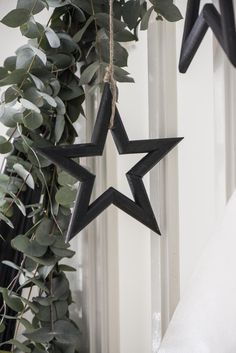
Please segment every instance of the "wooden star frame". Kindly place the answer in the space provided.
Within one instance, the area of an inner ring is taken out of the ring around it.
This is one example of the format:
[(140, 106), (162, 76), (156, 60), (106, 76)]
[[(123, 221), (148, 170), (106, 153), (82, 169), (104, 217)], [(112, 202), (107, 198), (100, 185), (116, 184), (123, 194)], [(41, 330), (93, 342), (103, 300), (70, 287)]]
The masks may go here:
[(220, 14), (213, 4), (205, 4), (199, 15), (200, 0), (188, 0), (185, 22), (179, 65), (179, 70), (181, 73), (185, 73), (190, 65), (206, 33), (209, 27), (211, 28), (214, 34), (233, 66), (236, 66), (236, 35), (234, 13), (233, 0), (219, 0)]
[(71, 159), (79, 157), (102, 156), (109, 128), (112, 108), (112, 97), (109, 84), (105, 85), (98, 113), (90, 143), (78, 144), (67, 146), (58, 146), (37, 149), (40, 154), (47, 158), (80, 181), (80, 185), (75, 202), (74, 210), (71, 219), (67, 235), (67, 240), (70, 240), (93, 220), (110, 205), (113, 204), (155, 232), (161, 234), (147, 194), (142, 178), (147, 173), (171, 150), (183, 139), (181, 138), (172, 138), (130, 141), (128, 137), (117, 109), (115, 114), (114, 123), (111, 132), (119, 154), (127, 154), (146, 153), (146, 155), (132, 168), (126, 174), (132, 193), (134, 200), (132, 200), (111, 186), (100, 196), (95, 201), (90, 204), (91, 196), (96, 176)]

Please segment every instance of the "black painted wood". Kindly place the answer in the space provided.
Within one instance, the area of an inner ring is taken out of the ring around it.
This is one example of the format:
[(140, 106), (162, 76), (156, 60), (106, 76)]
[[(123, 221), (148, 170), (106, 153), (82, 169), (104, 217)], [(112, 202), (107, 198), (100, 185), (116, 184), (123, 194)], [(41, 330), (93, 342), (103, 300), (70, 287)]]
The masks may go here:
[(220, 14), (213, 4), (205, 4), (199, 15), (200, 4), (201, 0), (188, 0), (185, 22), (179, 65), (179, 71), (184, 74), (188, 69), (209, 27), (211, 28), (219, 43), (225, 52), (232, 65), (236, 67), (236, 34), (234, 13), (233, 0), (219, 0), (220, 10)]
[(78, 144), (71, 146), (65, 146), (38, 148), (38, 153), (47, 158), (80, 181), (80, 187), (76, 198), (74, 210), (71, 219), (66, 239), (70, 240), (93, 220), (110, 205), (113, 204), (160, 235), (160, 231), (142, 180), (145, 174), (149, 172), (160, 160), (182, 140), (182, 138), (170, 138), (130, 141), (128, 137), (117, 109), (116, 110), (114, 122), (111, 132), (119, 154), (124, 154), (147, 153), (144, 157), (131, 169), (126, 174), (132, 193), (134, 201), (111, 187), (93, 202), (90, 204), (91, 196), (95, 180), (95, 176), (86, 169), (71, 159), (77, 157), (101, 156), (103, 152), (110, 124), (112, 101), (112, 96), (110, 91), (109, 84), (106, 84), (103, 93), (91, 140), (91, 143)]

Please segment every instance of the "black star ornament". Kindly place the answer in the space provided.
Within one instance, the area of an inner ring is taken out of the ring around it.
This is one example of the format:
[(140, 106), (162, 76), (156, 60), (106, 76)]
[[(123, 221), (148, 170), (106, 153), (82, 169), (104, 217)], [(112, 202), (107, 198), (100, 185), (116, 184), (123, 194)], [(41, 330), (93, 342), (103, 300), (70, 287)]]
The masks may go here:
[(80, 181), (80, 186), (78, 191), (72, 216), (70, 222), (67, 235), (67, 240), (70, 240), (92, 221), (110, 205), (113, 204), (155, 232), (161, 234), (147, 194), (142, 178), (147, 173), (170, 151), (180, 142), (182, 138), (172, 138), (130, 141), (124, 127), (117, 109), (115, 114), (114, 123), (111, 132), (119, 154), (128, 154), (147, 153), (144, 157), (128, 171), (126, 175), (134, 200), (131, 199), (112, 187), (108, 189), (92, 203), (90, 203), (91, 196), (96, 176), (82, 166), (76, 163), (72, 158), (80, 157), (101, 156), (103, 152), (109, 128), (112, 108), (112, 97), (109, 84), (105, 84), (97, 117), (92, 135), (91, 142), (82, 144), (48, 147), (38, 149), (39, 154), (45, 157), (74, 177)]
[(236, 35), (234, 13), (233, 0), (219, 0), (220, 14), (213, 4), (205, 4), (199, 15), (199, 9), (201, 0), (188, 0), (182, 44), (179, 65), (179, 70), (182, 74), (186, 72), (194, 57), (209, 27), (211, 28), (216, 38), (228, 57), (233, 66), (236, 66)]

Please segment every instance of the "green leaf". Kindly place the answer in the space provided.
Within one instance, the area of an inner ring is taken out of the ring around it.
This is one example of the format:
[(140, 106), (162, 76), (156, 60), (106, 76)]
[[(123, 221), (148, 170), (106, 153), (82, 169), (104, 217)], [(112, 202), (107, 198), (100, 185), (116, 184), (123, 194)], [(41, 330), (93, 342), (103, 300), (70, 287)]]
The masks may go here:
[(37, 314), (39, 311), (38, 307), (32, 302), (27, 299), (26, 299), (22, 297), (21, 298), (22, 302), (28, 306), (26, 307), (29, 307), (33, 312)]
[(75, 254), (75, 252), (71, 250), (67, 249), (62, 249), (51, 246), (50, 248), (51, 250), (56, 256), (61, 257), (66, 257), (70, 258), (74, 256)]
[(4, 300), (7, 306), (9, 307), (16, 312), (20, 312), (23, 310), (24, 306), (20, 298), (13, 294), (9, 294), (11, 293), (5, 288), (0, 288), (0, 293), (1, 291)]
[(68, 4), (68, 0), (47, 0), (47, 4), (48, 3), (50, 7), (60, 7), (64, 6)]
[(17, 98), (18, 98), (21, 93), (21, 92), (18, 87), (13, 85), (14, 86), (9, 87), (4, 93), (5, 103), (7, 103), (11, 102)]
[(14, 202), (19, 209), (22, 213), (25, 217), (26, 216), (26, 212), (25, 207), (24, 205), (18, 197), (12, 192), (9, 193), (13, 199)]
[(40, 114), (40, 110), (35, 104), (24, 98), (22, 98), (21, 97), (20, 102), (25, 109), (30, 110), (39, 114)]
[(35, 85), (37, 89), (41, 91), (42, 89), (43, 91), (45, 87), (43, 82), (36, 76), (32, 74), (30, 74), (30, 77), (32, 81)]
[(42, 115), (34, 111), (25, 111), (25, 113), (23, 117), (23, 122), (25, 126), (26, 127), (30, 130), (34, 130), (40, 127), (43, 123), (43, 119)]
[(130, 31), (125, 29), (125, 30), (118, 32), (114, 34), (114, 40), (118, 42), (128, 42), (136, 40), (136, 38)]
[(94, 17), (93, 16), (89, 17), (89, 18), (84, 26), (74, 35), (73, 39), (75, 42), (79, 42), (82, 38), (84, 34), (89, 26), (94, 20)]
[(60, 171), (62, 172), (58, 172), (58, 183), (62, 186), (66, 186), (70, 185), (70, 186), (74, 185), (77, 181), (78, 180), (66, 172), (64, 171)]
[(44, 28), (40, 23), (36, 22), (32, 19), (30, 19), (27, 23), (23, 24), (20, 28), (22, 35), (23, 35), (28, 38), (32, 39), (39, 38), (43, 35), (44, 31)]
[(28, 75), (26, 70), (24, 69), (16, 69), (7, 76), (4, 78), (0, 80), (0, 87), (13, 84), (17, 84), (18, 85), (22, 83), (22, 82), (27, 76)]
[[(2, 322), (0, 325), (0, 333), (3, 333), (5, 330), (5, 326)], [(0, 350), (0, 352), (1, 352), (1, 351)]]
[(59, 265), (59, 270), (65, 272), (75, 272), (77, 271), (76, 268), (63, 264)]
[(17, 8), (21, 8), (29, 10), (32, 14), (36, 14), (42, 11), (46, 6), (46, 5), (43, 1), (39, 0), (35, 1), (36, 0), (18, 0), (17, 4)]
[(76, 194), (76, 190), (72, 190), (71, 188), (64, 186), (57, 191), (57, 192), (55, 196), (56, 201), (61, 205), (68, 207), (70, 207), (73, 202), (74, 202)]
[(150, 17), (154, 9), (154, 6), (151, 6), (144, 15), (141, 22), (140, 29), (142, 30), (146, 30), (148, 29), (148, 25), (149, 23)]
[[(128, 54), (127, 50), (118, 43), (116, 41), (114, 44), (114, 63), (115, 65), (120, 67), (127, 66)], [(110, 53), (109, 48), (110, 48), (108, 39), (101, 39), (100, 42), (101, 53), (102, 59), (104, 62), (109, 63), (110, 59)]]
[(128, 25), (129, 29), (132, 29), (136, 27), (137, 23), (140, 13), (141, 8), (140, 1), (138, 0), (128, 0), (124, 5), (122, 9), (122, 12), (123, 18), (126, 24)]
[(24, 318), (22, 318), (19, 320), (20, 322), (26, 329), (30, 330), (34, 329), (34, 327), (31, 322)]
[(48, 56), (48, 60), (52, 62), (53, 66), (53, 70), (59, 71), (61, 70), (65, 70), (65, 69), (70, 67), (74, 62), (74, 59), (72, 55), (70, 54), (60, 53), (56, 53), (58, 54), (55, 54)]
[(4, 78), (8, 75), (8, 72), (6, 68), (2, 67), (0, 67), (0, 80)]
[(56, 103), (55, 99), (46, 93), (42, 92), (40, 92), (41, 95), (46, 102), (48, 104), (52, 107), (54, 108), (57, 107), (57, 103)]
[(30, 353), (31, 351), (31, 349), (24, 344), (15, 339), (12, 339), (7, 342), (10, 344), (11, 344), (17, 348), (21, 351), (26, 353)]
[(47, 218), (44, 218), (37, 228), (35, 234), (35, 238), (38, 242), (40, 244), (44, 246), (48, 246), (52, 245), (55, 241), (56, 240), (56, 236), (52, 234), (54, 224), (52, 220)]
[(3, 260), (5, 261), (2, 261), (2, 265), (3, 264), (16, 270), (20, 272), (23, 272), (23, 269), (15, 264), (16, 263), (7, 260)]
[(55, 136), (55, 142), (59, 142), (63, 134), (65, 126), (65, 120), (64, 115), (57, 115), (56, 119), (55, 128), (55, 132), (54, 130)]
[(46, 252), (47, 250), (47, 246), (42, 245), (37, 242), (37, 240), (31, 240), (24, 235), (18, 235), (20, 236), (16, 236), (11, 242), (12, 246), (19, 251), (20, 251), (26, 255), (35, 257), (39, 257), (43, 256)]
[[(105, 13), (96, 13), (96, 16), (95, 16), (97, 24), (102, 28), (104, 28), (109, 31), (109, 15)], [(116, 33), (124, 30), (126, 26), (124, 23), (116, 19), (113, 20), (114, 26), (114, 33)]]
[(16, 69), (25, 69), (27, 70), (36, 54), (34, 52), (30, 47), (24, 46), (22, 47), (20, 47), (16, 52), (17, 56), (16, 63)]
[(13, 165), (13, 167), (14, 171), (20, 176), (31, 189), (34, 189), (35, 186), (33, 177), (32, 176), (24, 167), (24, 166), (18, 163), (17, 163)]
[(114, 77), (116, 81), (121, 82), (126, 82), (133, 83), (134, 81), (134, 79), (133, 78), (129, 76), (129, 72), (128, 72), (125, 70), (119, 67), (115, 66), (114, 69)]
[(60, 320), (56, 322), (55, 323), (54, 327), (55, 333), (55, 337), (58, 342), (66, 344), (75, 344), (75, 346), (78, 342), (79, 336), (79, 331), (73, 323), (69, 321), (65, 320)]
[(95, 62), (88, 66), (82, 73), (80, 79), (80, 85), (82, 85), (90, 83), (97, 71), (99, 70), (100, 66), (99, 62), (97, 61), (95, 61)]
[(47, 27), (45, 31), (45, 35), (51, 48), (56, 48), (60, 47), (60, 40), (56, 33), (49, 27)]
[[(32, 283), (43, 291), (47, 293), (49, 293), (49, 291), (47, 287), (45, 286), (44, 282), (38, 279), (34, 278), (31, 278), (28, 280), (19, 288), (17, 289), (19, 290), (24, 287), (28, 284)], [(40, 263), (38, 260), (38, 259), (37, 257), (37, 262)]]
[(5, 137), (1, 136), (0, 137), (0, 154), (4, 154), (9, 153), (13, 150), (13, 147), (10, 141), (8, 141)]
[(33, 341), (40, 343), (49, 343), (54, 337), (54, 333), (51, 333), (48, 329), (47, 327), (43, 327), (45, 328), (40, 328), (36, 330), (32, 331), (27, 331), (23, 333), (24, 336)]
[(14, 229), (14, 225), (13, 224), (4, 214), (0, 213), (0, 220), (4, 221), (10, 228)]
[(1, 21), (3, 24), (9, 27), (13, 27), (13, 28), (21, 26), (23, 24), (29, 20), (30, 16), (31, 15), (29, 10), (28, 9), (18, 8), (20, 9), (15, 9), (9, 12)]
[(154, 6), (155, 11), (162, 16), (167, 20), (171, 22), (174, 22), (182, 19), (182, 16), (179, 10), (175, 4), (174, 6), (173, 0), (151, 0), (151, 2)]
[(15, 70), (16, 68), (16, 56), (11, 56), (7, 58), (6, 58), (4, 62), (4, 66), (6, 69), (7, 70), (11, 72)]
[(4, 105), (1, 107), (0, 120), (5, 126), (12, 128), (14, 128), (16, 127), (18, 122), (22, 122), (21, 121), (23, 117), (23, 114), (14, 108), (10, 106), (6, 105), (4, 107)]
[[(82, 9), (88, 13), (88, 14), (92, 14), (93, 11), (92, 10), (91, 3), (86, 0), (69, 0), (69, 3), (74, 6), (78, 9)], [(96, 14), (97, 10), (95, 2), (93, 3), (94, 7), (94, 11)]]

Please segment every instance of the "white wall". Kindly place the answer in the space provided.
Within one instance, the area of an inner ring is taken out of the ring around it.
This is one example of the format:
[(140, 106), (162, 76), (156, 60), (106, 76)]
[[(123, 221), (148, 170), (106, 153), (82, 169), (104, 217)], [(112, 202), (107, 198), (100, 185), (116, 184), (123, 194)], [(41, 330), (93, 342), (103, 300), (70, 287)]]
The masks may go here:
[[(133, 352), (151, 352), (151, 301), (150, 290), (151, 286), (150, 281), (150, 231), (145, 227), (130, 217), (119, 211), (118, 216), (119, 259), (119, 276), (120, 310), (120, 352), (124, 353)], [(131, 73), (135, 80), (135, 84), (127, 84), (119, 85), (120, 89), (119, 102), (118, 106), (130, 139), (137, 139), (148, 138), (149, 130), (148, 87), (148, 68), (147, 45), (147, 33), (141, 33), (140, 38), (140, 42), (128, 48), (130, 53), (129, 66)], [(118, 181), (117, 188), (132, 198), (125, 175), (125, 172), (129, 170), (131, 166), (140, 159), (140, 155), (135, 156), (129, 156), (117, 159)], [(146, 178), (146, 184), (148, 188), (148, 179)]]
[[(203, 248), (211, 234), (217, 219), (221, 216), (226, 199), (225, 168), (225, 148), (223, 99), (221, 95), (224, 82), (221, 72), (222, 58), (221, 50), (213, 40), (213, 33), (209, 30), (186, 74), (178, 74), (177, 78), (178, 96), (178, 132), (185, 138), (179, 149), (179, 175), (180, 237), (180, 286), (182, 292), (186, 287), (190, 277)], [(180, 21), (176, 26), (177, 57), (178, 59), (184, 22)], [(180, 1), (176, 3), (185, 15), (186, 1)], [(215, 45), (219, 56), (213, 55)]]

